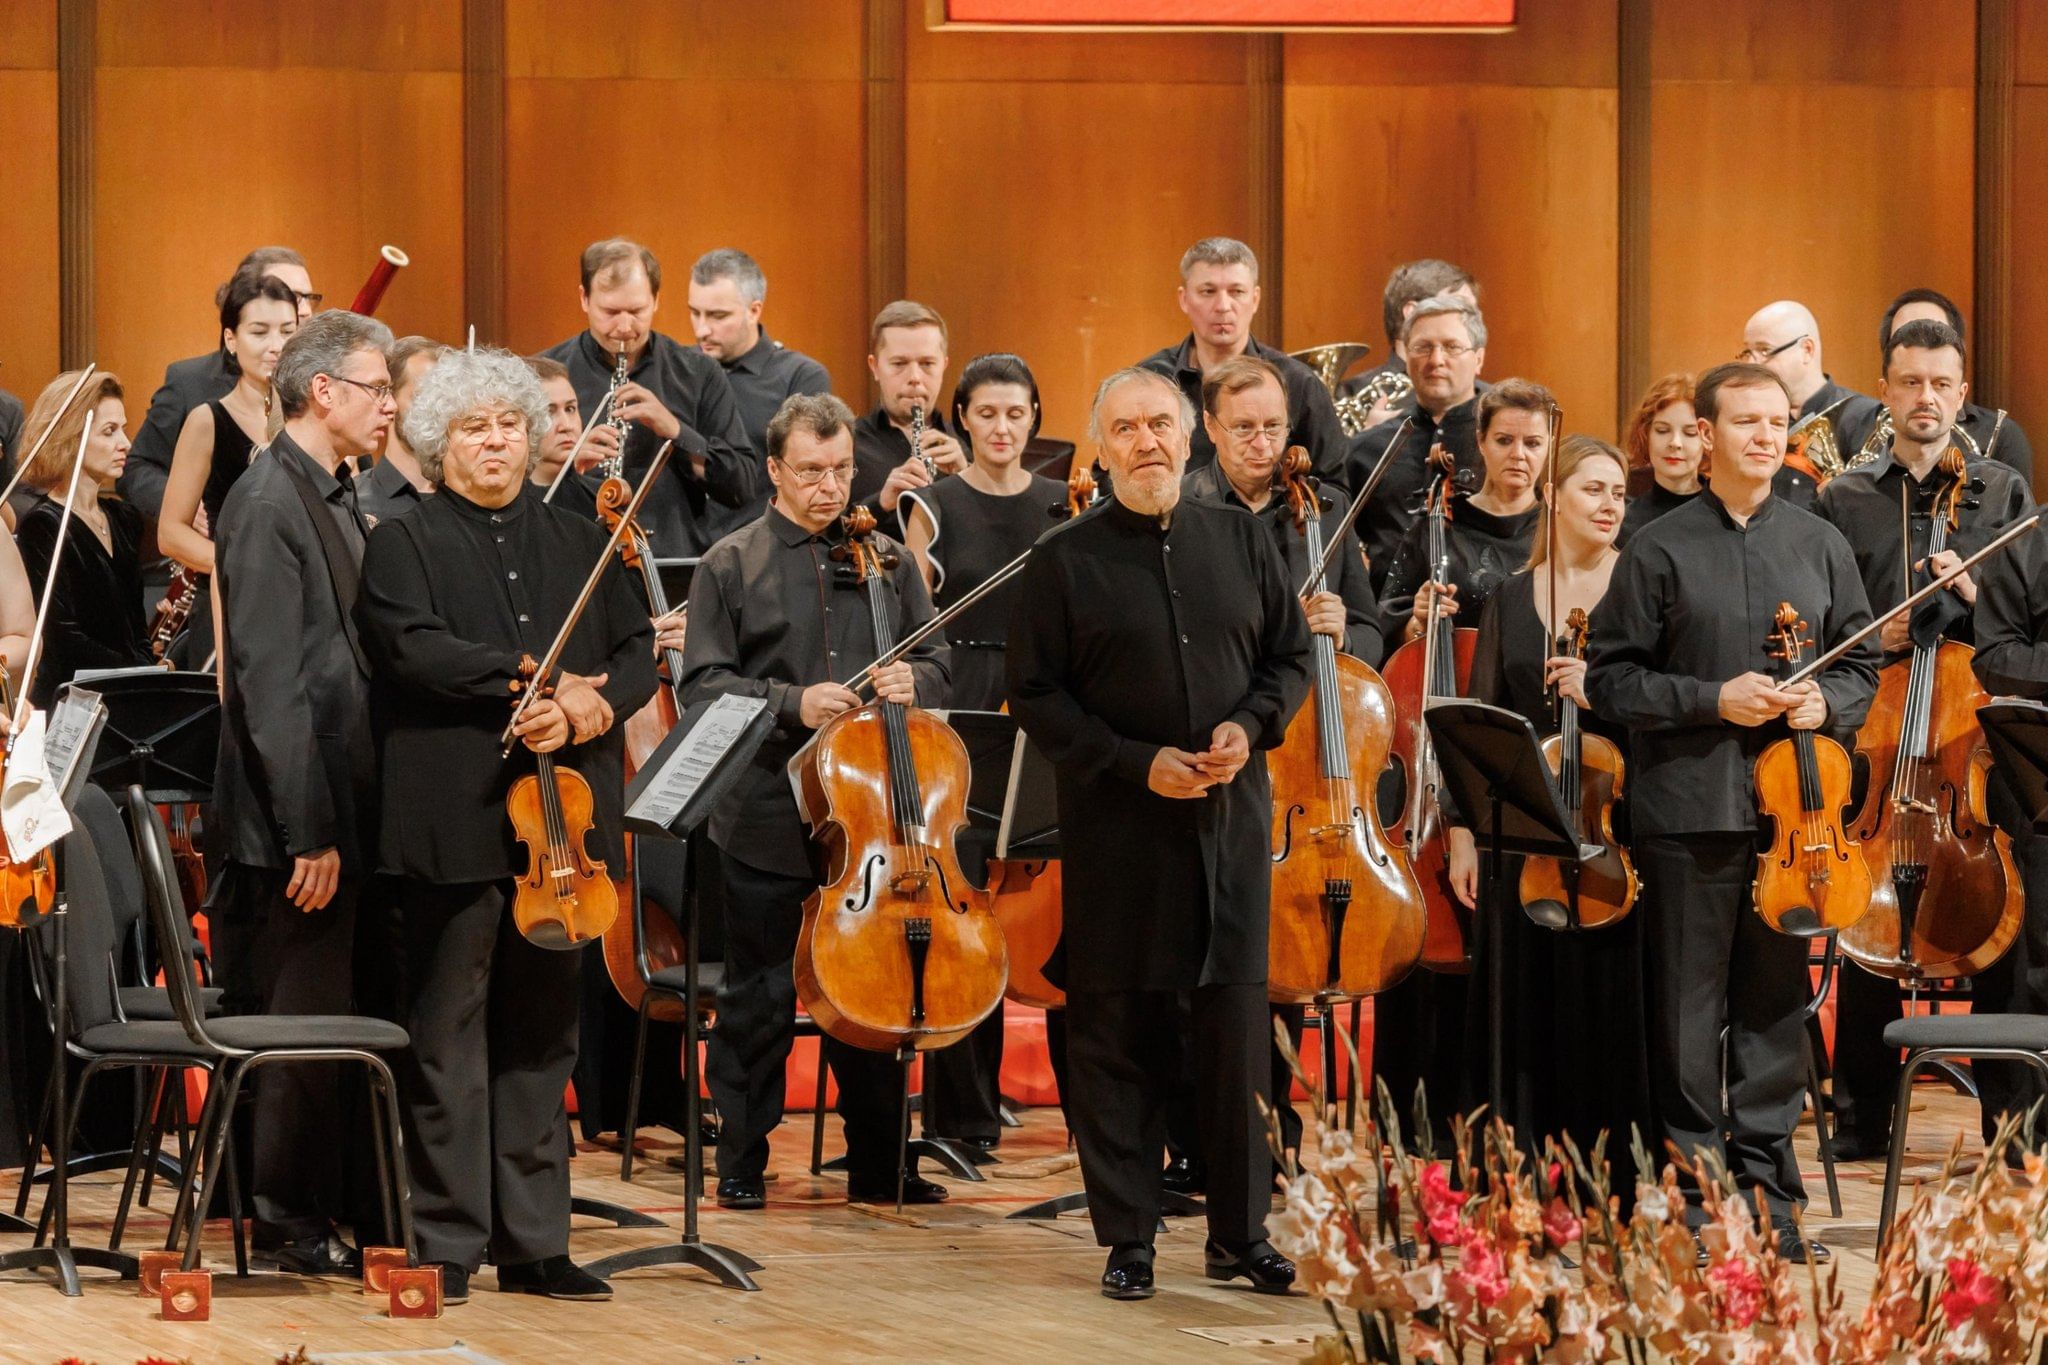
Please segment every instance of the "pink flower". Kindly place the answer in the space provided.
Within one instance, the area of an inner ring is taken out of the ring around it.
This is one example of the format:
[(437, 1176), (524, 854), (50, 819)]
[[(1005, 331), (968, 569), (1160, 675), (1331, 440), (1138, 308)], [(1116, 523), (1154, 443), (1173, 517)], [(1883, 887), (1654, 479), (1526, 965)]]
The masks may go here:
[(1424, 1218), (1418, 1230), (1439, 1245), (1457, 1245), (1463, 1243), (1471, 1234), (1460, 1225), (1461, 1209), (1469, 1198), (1469, 1192), (1451, 1190), (1447, 1168), (1442, 1161), (1428, 1163), (1423, 1169), (1419, 1181), (1418, 1194)]
[(1580, 1238), (1583, 1232), (1582, 1221), (1572, 1214), (1562, 1197), (1553, 1197), (1543, 1214), (1543, 1228), (1553, 1245), (1561, 1249)]
[(1499, 1250), (1490, 1243), (1475, 1237), (1463, 1248), (1453, 1277), (1484, 1308), (1490, 1308), (1506, 1296), (1509, 1286), (1504, 1260)]
[(1761, 1312), (1764, 1296), (1764, 1287), (1755, 1269), (1745, 1261), (1727, 1259), (1708, 1270), (1707, 1278), (1721, 1299), (1725, 1313), (1733, 1326), (1745, 1328), (1753, 1324)]
[(1982, 1310), (1997, 1303), (2003, 1294), (1999, 1281), (1973, 1262), (1962, 1258), (1953, 1258), (1946, 1265), (1951, 1287), (1942, 1294), (1941, 1304), (1951, 1329), (1956, 1328)]

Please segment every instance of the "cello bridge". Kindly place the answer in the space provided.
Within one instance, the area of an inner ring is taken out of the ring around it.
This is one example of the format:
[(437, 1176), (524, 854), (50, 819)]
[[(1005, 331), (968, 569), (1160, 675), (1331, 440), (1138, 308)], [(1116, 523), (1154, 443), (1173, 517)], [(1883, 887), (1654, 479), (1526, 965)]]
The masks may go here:
[(1319, 843), (1338, 842), (1348, 839), (1354, 832), (1355, 826), (1349, 822), (1339, 822), (1312, 827), (1309, 834), (1312, 840)]
[(932, 875), (926, 870), (912, 870), (895, 874), (890, 878), (889, 885), (891, 890), (897, 894), (909, 896), (921, 896), (930, 883)]

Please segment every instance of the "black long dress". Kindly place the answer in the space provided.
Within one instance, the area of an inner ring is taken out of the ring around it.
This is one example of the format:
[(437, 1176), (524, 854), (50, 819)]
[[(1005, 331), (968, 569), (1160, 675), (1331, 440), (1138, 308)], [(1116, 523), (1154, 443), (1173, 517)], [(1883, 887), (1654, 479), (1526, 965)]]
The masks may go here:
[[(143, 588), (140, 554), (143, 526), (141, 514), (121, 501), (105, 501), (100, 504), (108, 516), (111, 550), (76, 515), (66, 537), (45, 632), (44, 649), (30, 691), (36, 706), (49, 707), (59, 687), (82, 669), (108, 669), (147, 665), (153, 661), (142, 612)], [(39, 594), (48, 572), (63, 508), (60, 502), (45, 495), (23, 516), (16, 538), (31, 585)]]
[(220, 400), (212, 400), (206, 405), (212, 412), (214, 423), (213, 451), (201, 499), (212, 535), (217, 536), (221, 513), (229, 491), (249, 466), (256, 445)]
[[(1526, 1147), (1538, 1151), (1543, 1138), (1568, 1134), (1589, 1157), (1599, 1132), (1608, 1132), (1607, 1155), (1624, 1200), (1633, 1188), (1629, 1158), (1632, 1127), (1652, 1137), (1640, 920), (1634, 913), (1612, 926), (1572, 934), (1540, 928), (1520, 912), (1518, 890), (1522, 859), (1509, 856), (1504, 863), (1504, 895), (1487, 883), (1484, 846), (1481, 855), (1483, 910), (1502, 914), (1503, 961), (1501, 1113)], [(1544, 629), (1535, 598), (1535, 575), (1525, 571), (1508, 578), (1491, 598), (1480, 622), (1469, 695), (1525, 716), (1541, 735), (1555, 731), (1550, 698), (1543, 687)], [(1476, 937), (1468, 1026), (1471, 1094), (1484, 1097), (1488, 1087), (1491, 1032), (1487, 993), (1491, 936), (1482, 930)], [(1581, 710), (1581, 730), (1626, 744), (1625, 734)]]

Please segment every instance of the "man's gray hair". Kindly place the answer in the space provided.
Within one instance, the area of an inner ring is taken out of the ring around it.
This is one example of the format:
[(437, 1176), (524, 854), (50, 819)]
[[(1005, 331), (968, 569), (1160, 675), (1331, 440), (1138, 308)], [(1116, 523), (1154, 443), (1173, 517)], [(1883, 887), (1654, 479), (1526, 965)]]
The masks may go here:
[(1100, 418), (1102, 406), (1113, 391), (1129, 383), (1147, 381), (1160, 385), (1175, 396), (1184, 436), (1191, 436), (1195, 428), (1196, 414), (1194, 405), (1177, 383), (1155, 370), (1139, 365), (1118, 370), (1104, 379), (1096, 391), (1091, 408), (1088, 430), (1089, 439), (1098, 446), (1104, 444)]
[(280, 413), (288, 420), (306, 412), (312, 380), (319, 375), (337, 376), (350, 355), (362, 350), (385, 351), (393, 344), (393, 334), (385, 324), (348, 310), (335, 309), (317, 313), (302, 323), (283, 348), (272, 381)]
[(1461, 295), (1452, 293), (1439, 293), (1419, 301), (1402, 325), (1399, 339), (1405, 345), (1415, 325), (1428, 317), (1453, 314), (1462, 318), (1467, 329), (1471, 346), (1482, 349), (1487, 343), (1487, 332), (1481, 311), (1477, 305)]
[(1184, 253), (1180, 263), (1180, 276), (1185, 283), (1195, 266), (1205, 264), (1222, 266), (1243, 265), (1249, 269), (1254, 283), (1258, 281), (1259, 267), (1257, 257), (1250, 247), (1240, 240), (1221, 236), (1200, 239)]
[(522, 358), (500, 348), (486, 348), (475, 351), (455, 350), (445, 355), (420, 381), (401, 433), (429, 480), (438, 486), (444, 484), (444, 462), (453, 428), (461, 419), (488, 405), (503, 402), (520, 410), (525, 420), (528, 443), (527, 475), (551, 424), (545, 391)]
[(722, 248), (707, 252), (694, 263), (690, 278), (693, 283), (707, 286), (721, 279), (729, 279), (734, 283), (744, 302), (756, 303), (765, 301), (767, 284), (765, 276), (757, 262), (749, 254), (736, 249)]

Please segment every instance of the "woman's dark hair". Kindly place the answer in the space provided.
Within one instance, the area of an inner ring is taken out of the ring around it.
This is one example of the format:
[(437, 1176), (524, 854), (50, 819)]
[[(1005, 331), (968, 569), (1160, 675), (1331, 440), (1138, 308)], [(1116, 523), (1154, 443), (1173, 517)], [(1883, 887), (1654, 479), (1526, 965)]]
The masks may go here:
[(964, 438), (964, 414), (975, 392), (981, 387), (992, 384), (1014, 384), (1024, 386), (1030, 393), (1033, 415), (1028, 439), (1036, 436), (1043, 421), (1039, 390), (1031, 370), (1022, 358), (1012, 353), (988, 353), (974, 358), (963, 369), (955, 389), (951, 406), (952, 431)]
[[(265, 299), (286, 303), (292, 306), (294, 321), (297, 317), (297, 296), (290, 286), (277, 277), (250, 270), (241, 270), (225, 286), (220, 301), (220, 323), (223, 333), (233, 331), (238, 327), (247, 306), (258, 299)], [(222, 339), (221, 347), (222, 354), (230, 374), (239, 374), (239, 366)]]

